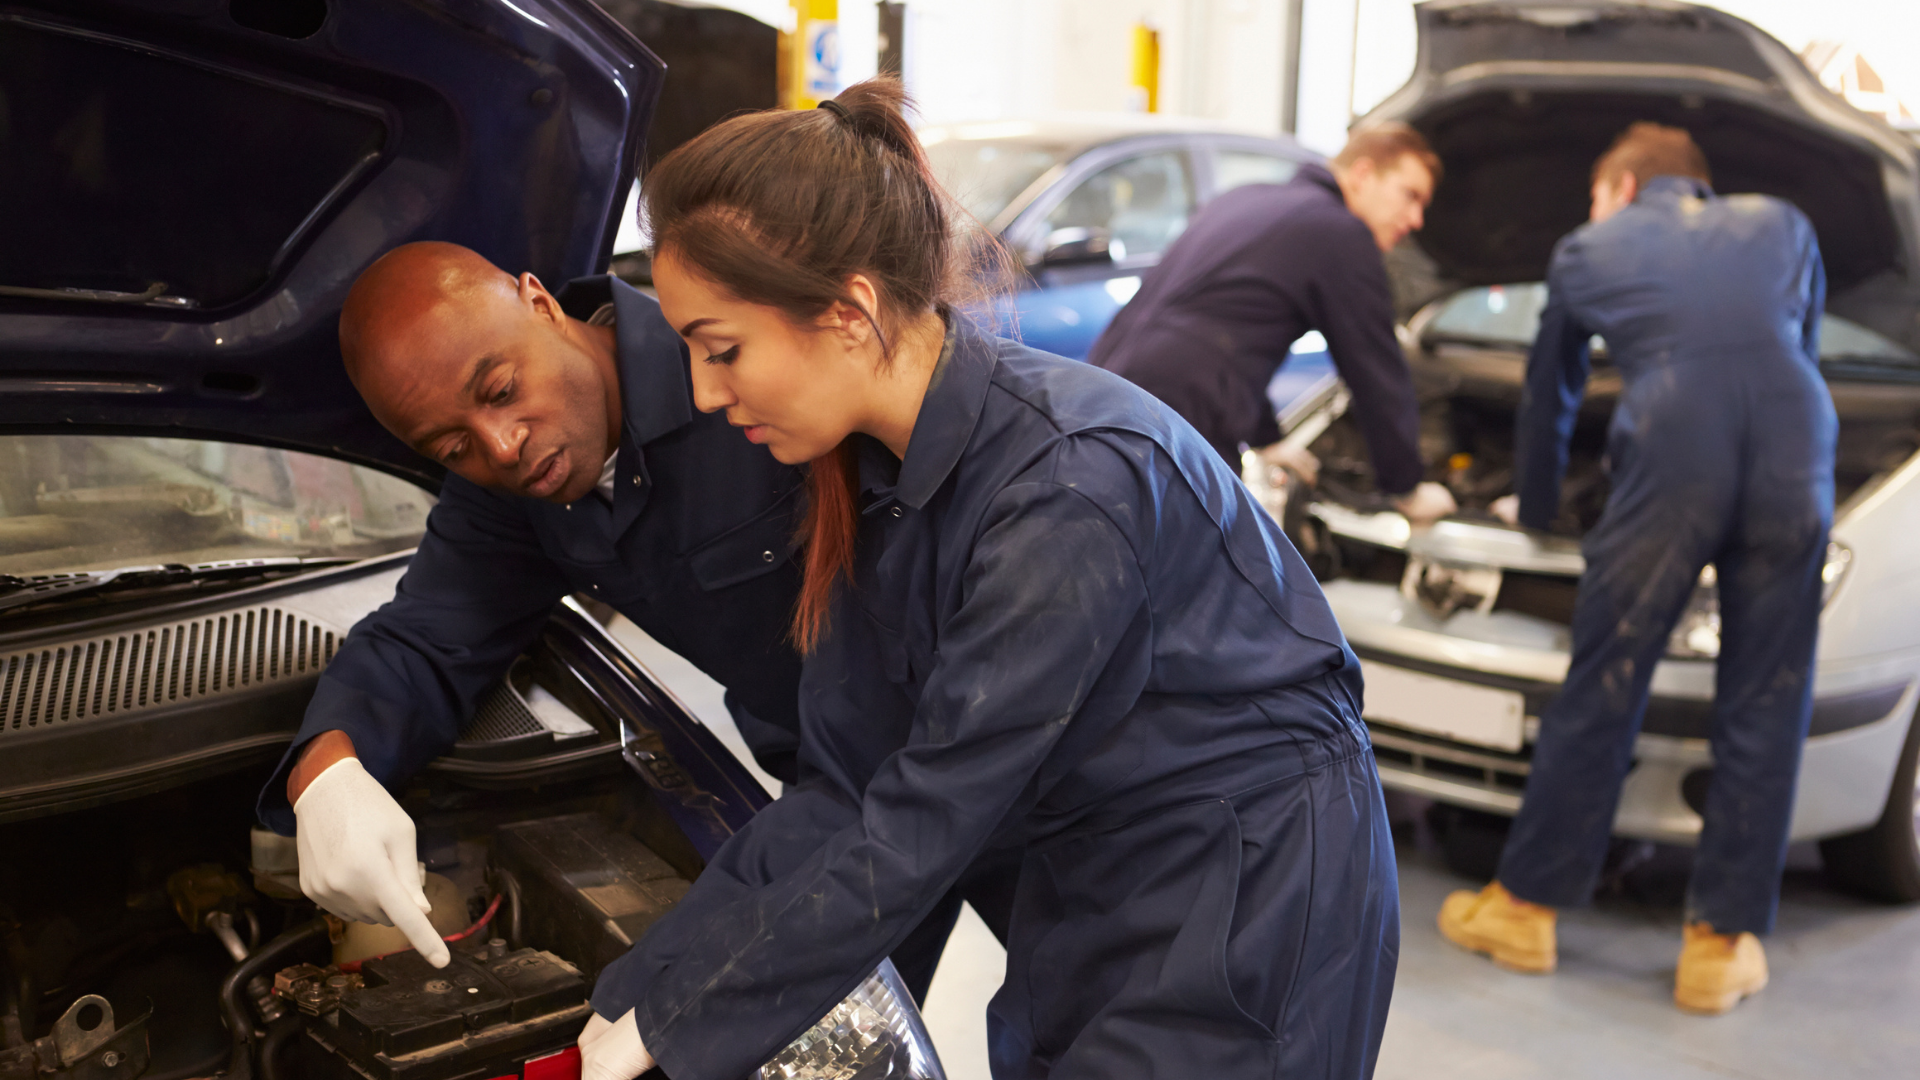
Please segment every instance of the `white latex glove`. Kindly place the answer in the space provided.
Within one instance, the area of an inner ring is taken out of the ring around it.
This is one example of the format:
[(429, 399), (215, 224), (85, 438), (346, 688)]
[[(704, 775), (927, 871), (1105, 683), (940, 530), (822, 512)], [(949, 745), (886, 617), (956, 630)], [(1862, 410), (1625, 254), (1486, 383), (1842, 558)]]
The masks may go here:
[(1489, 506), (1489, 510), (1497, 519), (1510, 526), (1517, 526), (1519, 522), (1518, 515), (1519, 503), (1517, 494), (1509, 494), (1493, 501)]
[(642, 1043), (633, 1011), (629, 1010), (617, 1021), (609, 1022), (596, 1013), (592, 1015), (578, 1040), (582, 1058), (581, 1080), (633, 1080), (657, 1065)]
[(1287, 468), (1309, 485), (1316, 485), (1320, 461), (1316, 456), (1304, 447), (1293, 446), (1283, 442), (1260, 448), (1258, 454), (1268, 465)]
[(1422, 482), (1406, 495), (1393, 500), (1394, 507), (1406, 517), (1411, 525), (1417, 528), (1426, 526), (1457, 511), (1457, 504), (1448, 489), (1438, 483)]
[(415, 827), (411, 819), (382, 786), (369, 775), (356, 757), (346, 757), (331, 765), (311, 781), (293, 807), (297, 822), (296, 840), (301, 890), (320, 907), (345, 920), (397, 927), (432, 966), (443, 967), (449, 963), (449, 948), (427, 918), (431, 908), (422, 891), (424, 869), (417, 859)]

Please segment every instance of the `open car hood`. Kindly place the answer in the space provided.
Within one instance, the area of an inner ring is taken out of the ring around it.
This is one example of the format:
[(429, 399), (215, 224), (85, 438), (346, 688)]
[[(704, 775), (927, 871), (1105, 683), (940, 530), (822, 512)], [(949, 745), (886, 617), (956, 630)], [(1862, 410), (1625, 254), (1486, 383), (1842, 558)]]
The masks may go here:
[(1830, 308), (1911, 347), (1920, 347), (1920, 304), (1913, 272), (1920, 254), (1920, 151), (1914, 141), (1832, 95), (1782, 44), (1740, 19), (1703, 6), (1658, 0), (1627, 2), (1433, 0), (1416, 8), (1420, 46), (1410, 82), (1360, 121), (1405, 120), (1428, 136), (1447, 168), (1417, 240), (1445, 284), (1491, 284), (1542, 279), (1555, 241), (1587, 219), (1590, 166), (1630, 122), (1650, 120), (1686, 128), (1706, 152), (1718, 192), (1761, 192), (1788, 199), (1809, 215), (1818, 233), (1830, 282)]
[(0, 0), (0, 240), (0, 433), (107, 431), (225, 439), (320, 451), (435, 482), (440, 471), (379, 428), (342, 372), (336, 318), (350, 284), (377, 256), (404, 242), (433, 239), (468, 245), (511, 272), (529, 270), (552, 284), (604, 268), (665, 71), (658, 59), (588, 0)]

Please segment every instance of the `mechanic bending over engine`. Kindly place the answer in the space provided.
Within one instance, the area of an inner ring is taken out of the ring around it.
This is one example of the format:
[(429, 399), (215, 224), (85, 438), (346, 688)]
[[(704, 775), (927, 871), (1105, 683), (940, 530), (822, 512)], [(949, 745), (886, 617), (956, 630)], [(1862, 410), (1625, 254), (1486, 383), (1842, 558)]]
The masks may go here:
[(817, 109), (739, 115), (676, 149), (651, 172), (646, 189), (662, 311), (690, 344), (695, 400), (783, 462), (809, 462), (808, 561), (794, 635), (808, 647), (800, 701), (802, 779), (723, 846), (680, 904), (599, 978), (582, 1044), (586, 1080), (630, 1080), (656, 1062), (678, 1080), (736, 1080), (821, 1016), (867, 975), (981, 853), (1001, 844), (1025, 850), (1004, 981), (988, 1012), (994, 1076), (1085, 1080), (1156, 1076), (1362, 1078), (1373, 1071), (1397, 956), (1397, 880), (1381, 790), (1359, 714), (1360, 671), (1306, 565), (1220, 457), (1171, 409), (1112, 374), (994, 337), (952, 304), (968, 249), (906, 117), (897, 80), (860, 83)]
[(1802, 744), (1808, 731), (1821, 573), (1832, 515), (1837, 419), (1816, 362), (1825, 277), (1813, 229), (1800, 210), (1760, 195), (1715, 196), (1705, 157), (1684, 130), (1639, 122), (1628, 129), (1593, 167), (1591, 221), (1559, 241), (1549, 268), (1548, 292), (1517, 421), (1517, 492), (1495, 510), (1541, 530), (1555, 518), (1570, 434), (1589, 377), (1589, 338), (1600, 334), (1624, 383), (1608, 436), (1611, 490), (1603, 515), (1582, 544), (1586, 563), (1574, 611), (1570, 672), (1542, 720), (1524, 800), (1492, 884), (1448, 897), (1438, 919), (1445, 936), (1510, 968), (1546, 973), (1556, 966), (1555, 909), (1588, 901), (1601, 866), (1656, 665), (1705, 565), (1715, 565), (1723, 620), (1711, 738), (1714, 765), (1688, 900), (1674, 999), (1687, 1012), (1723, 1013), (1767, 983), (1761, 936), (1774, 922)]
[(1122, 375), (1161, 399), (1191, 423), (1238, 474), (1242, 444), (1259, 447), (1272, 463), (1290, 467), (1310, 484), (1317, 480), (1318, 461), (1304, 449), (1284, 448), (1266, 388), (1297, 339), (1313, 329), (1323, 334), (1338, 372), (1353, 395), (1351, 408), (1369, 449), (1378, 488), (1414, 524), (1430, 523), (1458, 509), (1445, 486), (1422, 481), (1417, 402), (1407, 361), (1395, 334), (1393, 305), (1382, 255), (1419, 227), (1441, 172), (1441, 162), (1416, 130), (1395, 122), (1357, 131), (1328, 167), (1308, 163), (1286, 185), (1253, 184), (1234, 189), (1203, 207), (1096, 343), (1088, 361)]
[[(561, 597), (582, 592), (609, 604), (727, 688), (727, 705), (763, 767), (786, 783), (795, 780), (800, 658), (787, 637), (801, 576), (788, 551), (802, 504), (802, 472), (743, 442), (723, 419), (694, 409), (685, 349), (650, 298), (609, 275), (573, 281), (555, 298), (530, 273), (512, 277), (470, 250), (441, 242), (396, 248), (361, 274), (342, 311), (340, 343), (349, 374), (377, 419), (404, 442), (451, 470), (394, 600), (354, 626), (321, 679), (296, 740), (260, 798), (260, 818), (282, 834), (296, 830), (302, 889), (322, 907), (344, 918), (396, 926), (439, 967), (448, 952), (425, 918), (412, 821), (388, 792), (451, 745), (484, 691), (531, 642)], [(893, 955), (911, 991), (922, 999), (964, 897), (1003, 938), (1019, 855), (985, 858)]]

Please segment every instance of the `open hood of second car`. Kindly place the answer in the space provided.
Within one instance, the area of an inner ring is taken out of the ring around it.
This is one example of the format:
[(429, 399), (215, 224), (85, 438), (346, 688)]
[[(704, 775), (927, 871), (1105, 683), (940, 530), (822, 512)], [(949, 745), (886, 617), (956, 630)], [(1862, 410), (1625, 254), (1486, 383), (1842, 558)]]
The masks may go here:
[(1405, 120), (1428, 136), (1448, 170), (1417, 240), (1444, 278), (1463, 285), (1540, 280), (1556, 240), (1587, 219), (1590, 167), (1620, 131), (1636, 120), (1651, 120), (1688, 129), (1707, 155), (1718, 192), (1760, 192), (1786, 198), (1808, 214), (1818, 234), (1831, 284), (1831, 308), (1912, 347), (1920, 346), (1920, 299), (1913, 274), (1920, 254), (1920, 156), (1913, 141), (1826, 91), (1791, 51), (1750, 24), (1710, 8), (1661, 0), (1629, 2), (1435, 0), (1418, 6), (1419, 55), (1411, 81), (1361, 121)]
[(348, 287), (367, 264), (401, 242), (431, 239), (467, 244), (511, 272), (530, 270), (551, 284), (604, 268), (665, 70), (635, 38), (586, 0), (0, 0), (0, 380), (0, 433), (97, 431), (226, 439), (332, 453), (433, 482), (439, 472), (377, 426), (340, 369), (335, 321)]

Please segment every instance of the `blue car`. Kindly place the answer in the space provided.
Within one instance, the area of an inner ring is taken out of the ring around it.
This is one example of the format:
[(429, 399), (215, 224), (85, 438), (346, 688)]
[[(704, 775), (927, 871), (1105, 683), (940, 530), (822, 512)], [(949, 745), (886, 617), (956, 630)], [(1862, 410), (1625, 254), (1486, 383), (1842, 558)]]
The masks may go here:
[[(1009, 121), (924, 128), (920, 138), (943, 183), (978, 222), (1002, 238), (1028, 271), (1019, 291), (998, 301), (1000, 316), (1030, 346), (1081, 360), (1202, 204), (1225, 192), (1249, 183), (1282, 183), (1320, 156), (1288, 139), (1189, 128), (1142, 115), (1127, 121)], [(1268, 390), (1276, 409), (1282, 409), (1333, 372), (1324, 341), (1316, 331), (1302, 338)]]

